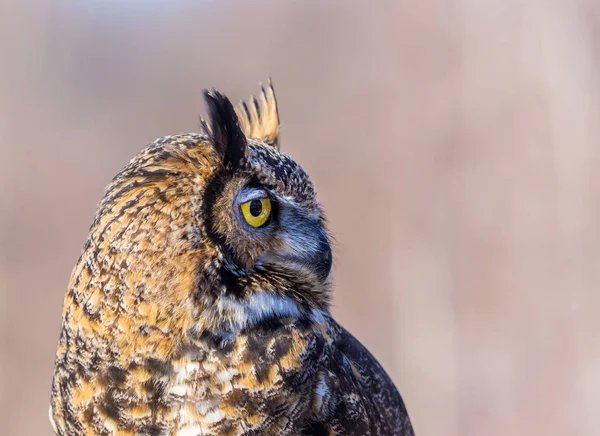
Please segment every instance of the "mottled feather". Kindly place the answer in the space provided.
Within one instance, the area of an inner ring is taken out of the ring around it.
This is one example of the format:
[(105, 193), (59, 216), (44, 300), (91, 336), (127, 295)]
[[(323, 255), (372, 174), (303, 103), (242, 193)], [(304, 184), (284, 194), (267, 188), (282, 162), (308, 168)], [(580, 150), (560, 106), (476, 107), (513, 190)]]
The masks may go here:
[[(206, 93), (209, 115), (204, 132), (161, 137), (131, 160), (106, 188), (81, 255), (73, 271), (65, 298), (52, 387), (50, 418), (56, 435), (405, 435), (414, 434), (401, 398), (388, 376), (370, 353), (332, 318), (329, 312), (331, 253), (325, 221), (310, 178), (296, 162), (273, 146), (277, 144), (275, 99), (271, 84), (260, 102), (252, 104), (241, 124), (228, 98), (215, 91)], [(251, 228), (243, 219), (239, 203), (261, 197), (273, 203), (272, 217), (263, 228)]]

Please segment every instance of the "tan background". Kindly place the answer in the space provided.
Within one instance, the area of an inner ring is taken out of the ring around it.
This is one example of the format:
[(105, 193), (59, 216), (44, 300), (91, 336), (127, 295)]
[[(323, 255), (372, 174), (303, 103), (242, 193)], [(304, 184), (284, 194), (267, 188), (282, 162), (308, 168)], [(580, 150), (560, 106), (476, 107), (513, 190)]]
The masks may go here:
[(56, 2), (3, 0), (0, 11), (0, 433), (7, 435), (50, 435), (46, 412), (63, 295), (104, 185), (139, 149), (160, 135), (197, 129), (197, 114), (203, 110), (201, 88), (215, 86), (237, 99), (257, 90), (257, 82), (273, 75), (283, 122), (283, 148), (303, 164), (313, 178), (337, 236), (334, 314), (374, 352), (400, 387), (419, 436), (600, 435), (600, 257), (599, 150), (600, 5), (593, 1), (430, 0), (426, 1), (268, 1), (96, 0)]

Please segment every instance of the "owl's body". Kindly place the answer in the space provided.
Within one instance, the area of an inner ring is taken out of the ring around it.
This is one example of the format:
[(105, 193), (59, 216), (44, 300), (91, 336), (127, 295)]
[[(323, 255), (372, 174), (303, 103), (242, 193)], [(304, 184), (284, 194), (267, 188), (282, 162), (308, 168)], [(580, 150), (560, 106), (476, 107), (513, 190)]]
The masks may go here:
[(73, 273), (65, 301), (61, 334), (57, 353), (50, 414), (55, 433), (62, 435), (354, 435), (412, 435), (412, 429), (399, 393), (382, 368), (365, 348), (331, 318), (328, 305), (331, 256), (324, 220), (310, 180), (299, 165), (277, 149), (277, 112), (271, 87), (258, 102), (235, 113), (229, 101), (218, 93), (206, 95), (211, 117), (204, 134), (177, 135), (159, 139), (131, 161), (106, 189), (83, 251)]

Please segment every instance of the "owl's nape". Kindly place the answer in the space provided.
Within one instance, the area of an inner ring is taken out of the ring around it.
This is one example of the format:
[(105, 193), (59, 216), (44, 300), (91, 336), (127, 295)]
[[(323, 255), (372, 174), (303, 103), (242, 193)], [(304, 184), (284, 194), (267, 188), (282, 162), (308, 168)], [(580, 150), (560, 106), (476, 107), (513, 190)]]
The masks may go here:
[(279, 115), (271, 82), (258, 97), (234, 107), (227, 97), (216, 91), (205, 92), (208, 116), (202, 123), (204, 132), (161, 137), (135, 157), (109, 184), (100, 203), (82, 253), (72, 273), (64, 303), (63, 318), (53, 377), (50, 416), (55, 433), (62, 435), (244, 435), (269, 434), (287, 436), (302, 434), (389, 435), (412, 436), (413, 432), (404, 404), (392, 381), (370, 353), (333, 319), (329, 311), (331, 252), (325, 220), (311, 180), (299, 164), (279, 150)]

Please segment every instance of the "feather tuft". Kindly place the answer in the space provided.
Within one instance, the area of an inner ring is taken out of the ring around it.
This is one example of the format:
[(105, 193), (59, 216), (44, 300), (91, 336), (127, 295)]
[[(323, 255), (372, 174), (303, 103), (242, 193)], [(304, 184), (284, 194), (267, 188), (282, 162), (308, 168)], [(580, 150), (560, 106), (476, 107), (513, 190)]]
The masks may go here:
[(239, 119), (241, 127), (247, 138), (259, 140), (279, 149), (279, 118), (276, 98), (272, 81), (269, 77), (268, 85), (266, 87), (261, 84), (261, 93), (258, 98), (251, 96), (248, 103), (243, 100), (235, 109)]
[(247, 141), (233, 106), (228, 98), (213, 88), (213, 91), (204, 90), (204, 95), (207, 106), (209, 119), (208, 123), (203, 119), (200, 120), (201, 127), (211, 140), (215, 149), (223, 158), (223, 162), (225, 166), (237, 167), (247, 159), (248, 153)]

